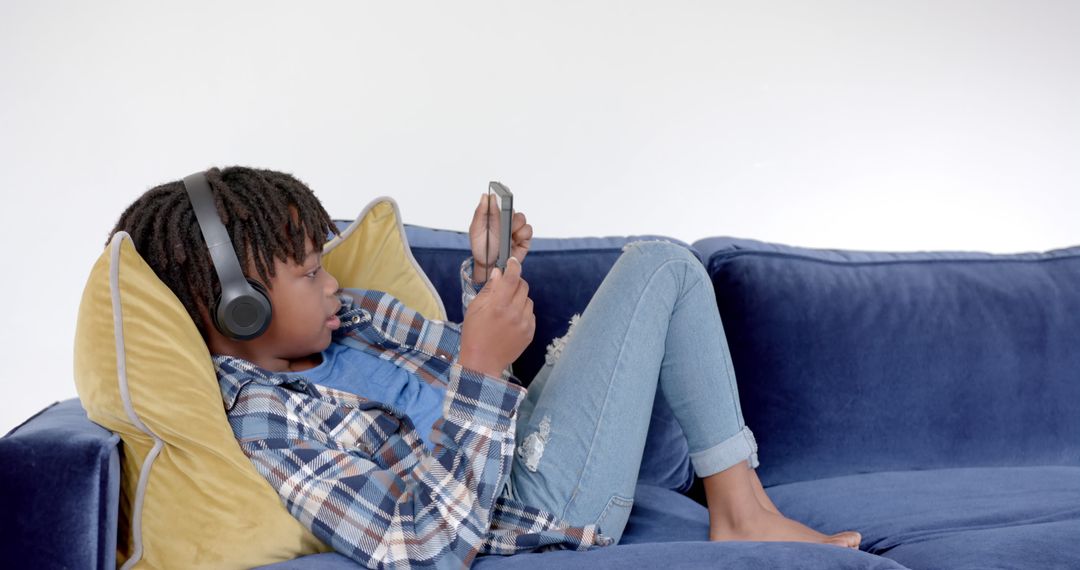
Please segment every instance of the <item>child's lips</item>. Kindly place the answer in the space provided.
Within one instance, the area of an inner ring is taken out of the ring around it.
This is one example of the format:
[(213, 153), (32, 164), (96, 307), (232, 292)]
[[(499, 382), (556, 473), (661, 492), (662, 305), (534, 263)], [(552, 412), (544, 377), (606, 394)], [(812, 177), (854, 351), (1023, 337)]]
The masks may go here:
[(336, 315), (332, 315), (326, 319), (326, 324), (331, 330), (335, 330), (339, 328), (341, 324), (339, 317)]

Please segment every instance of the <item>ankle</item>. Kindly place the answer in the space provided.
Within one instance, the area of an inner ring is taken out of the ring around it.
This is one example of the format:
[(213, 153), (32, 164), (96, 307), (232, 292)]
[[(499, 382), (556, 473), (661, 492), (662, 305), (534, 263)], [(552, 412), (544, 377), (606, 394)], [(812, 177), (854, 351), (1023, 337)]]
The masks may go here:
[(764, 522), (763, 518), (769, 513), (754, 500), (737, 506), (726, 505), (722, 507), (709, 507), (710, 532), (722, 532), (738, 534), (756, 527)]
[(721, 498), (731, 495), (738, 495), (743, 493), (747, 490), (752, 490), (752, 485), (750, 477), (750, 471), (745, 460), (724, 470), (701, 478), (702, 484), (707, 500), (714, 497)]
[(710, 515), (710, 526), (718, 528), (736, 529), (745, 526), (745, 520), (758, 518), (764, 510), (755, 494), (746, 463), (742, 462), (721, 472), (709, 476), (702, 479), (707, 504)]

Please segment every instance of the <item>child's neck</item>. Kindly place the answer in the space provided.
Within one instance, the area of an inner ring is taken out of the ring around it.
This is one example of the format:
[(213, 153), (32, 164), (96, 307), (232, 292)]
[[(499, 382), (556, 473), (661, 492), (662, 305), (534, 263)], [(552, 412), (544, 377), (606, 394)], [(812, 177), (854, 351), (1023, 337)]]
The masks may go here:
[(321, 364), (323, 359), (321, 353), (315, 353), (305, 357), (289, 360), (288, 366), (290, 371), (297, 372), (311, 369)]
[(206, 345), (212, 355), (228, 355), (246, 360), (266, 370), (273, 372), (297, 372), (311, 369), (322, 363), (322, 353), (318, 352), (297, 358), (285, 358), (268, 355), (265, 349), (261, 350), (251, 343), (229, 339), (212, 329)]

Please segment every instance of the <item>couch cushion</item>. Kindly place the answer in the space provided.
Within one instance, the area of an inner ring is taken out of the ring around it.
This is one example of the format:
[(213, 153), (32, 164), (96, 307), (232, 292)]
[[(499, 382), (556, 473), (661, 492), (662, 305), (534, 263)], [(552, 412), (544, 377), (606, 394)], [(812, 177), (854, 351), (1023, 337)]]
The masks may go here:
[[(522, 275), (529, 283), (529, 295), (533, 302), (536, 321), (534, 340), (513, 364), (513, 373), (527, 385), (544, 364), (547, 347), (553, 339), (566, 333), (571, 317), (582, 312), (627, 243), (643, 239), (658, 239), (658, 235), (596, 238), (534, 238), (522, 267)], [(460, 322), (463, 317), (460, 299), (459, 266), (471, 253), (467, 233), (405, 225), (409, 243), (417, 260), (442, 297), (450, 321)], [(685, 437), (661, 392), (657, 390), (639, 481), (679, 491), (688, 490), (694, 478)], [(668, 238), (659, 237), (688, 247), (685, 243)]]
[(827, 533), (853, 528), (863, 534), (863, 549), (895, 560), (912, 568), (1080, 568), (1080, 467), (1026, 467), (969, 468), (863, 474), (774, 486), (767, 491), (783, 513)]
[[(852, 569), (894, 569), (903, 567), (891, 560), (850, 549), (827, 545), (788, 543), (739, 542), (708, 543), (708, 513), (706, 509), (688, 498), (668, 489), (639, 484), (635, 491), (635, 503), (625, 532), (619, 545), (592, 549), (586, 553), (565, 550), (540, 553), (522, 553), (511, 556), (482, 556), (472, 565), (475, 570), (530, 569), (578, 569), (587, 570), (645, 568), (694, 568), (715, 567), (729, 569), (819, 568)], [(339, 554), (319, 554), (270, 566), (266, 570), (356, 568), (352, 562)]]
[(1080, 247), (1045, 252), (1002, 255), (968, 252), (889, 253), (807, 249), (732, 238), (712, 238), (694, 243), (707, 258), (737, 377), (744, 416), (759, 442), (760, 476), (766, 485), (866, 472), (974, 466), (1080, 465), (1080, 349)]
[(91, 422), (76, 398), (49, 406), (0, 439), (0, 549), (4, 554), (4, 566), (12, 568), (83, 568), (116, 569), (116, 536), (119, 496), (119, 437)]
[(92, 269), (82, 296), (76, 328), (75, 357), (75, 385), (91, 420), (118, 434), (123, 442), (118, 548), (118, 562), (138, 561), (147, 567), (197, 566), (244, 567), (326, 549), (282, 507), (272, 487), (258, 473), (240, 449), (227, 422), (218, 385), (206, 347), (185, 308), (136, 252), (128, 234), (119, 231)]
[[(522, 553), (508, 557), (486, 556), (478, 558), (472, 568), (478, 570), (633, 570), (722, 568), (726, 570), (905, 570), (904, 566), (890, 559), (847, 548), (833, 546), (782, 542), (739, 542), (719, 543), (699, 542), (674, 542), (622, 545), (583, 552), (565, 550), (542, 553)], [(269, 570), (356, 570), (356, 563), (336, 553), (313, 555), (263, 568)]]
[(395, 200), (386, 196), (374, 198), (353, 221), (337, 221), (341, 233), (324, 246), (323, 267), (338, 279), (340, 287), (369, 289), (390, 292), (407, 306), (429, 319), (446, 320), (446, 311), (437, 292), (412, 255), (401, 220), (400, 210)]

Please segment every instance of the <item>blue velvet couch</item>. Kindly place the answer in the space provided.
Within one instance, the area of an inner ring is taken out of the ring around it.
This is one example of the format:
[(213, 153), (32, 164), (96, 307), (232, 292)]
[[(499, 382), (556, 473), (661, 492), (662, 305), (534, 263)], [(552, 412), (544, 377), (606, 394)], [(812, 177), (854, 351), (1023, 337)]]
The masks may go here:
[[(744, 414), (760, 445), (760, 477), (781, 511), (822, 531), (860, 530), (863, 551), (798, 543), (707, 543), (708, 520), (699, 480), (694, 477), (682, 433), (660, 393), (656, 400), (632, 515), (620, 545), (583, 552), (559, 551), (477, 559), (475, 569), (549, 568), (1080, 568), (1080, 248), (1010, 255), (957, 252), (888, 253), (809, 249), (717, 236), (690, 245), (711, 275), (738, 379)], [(88, 421), (77, 399), (51, 405), (0, 440), (0, 545), (11, 568), (102, 568), (115, 566), (119, 438)], [(541, 367), (547, 342), (565, 332), (570, 317), (582, 310), (625, 244), (641, 237), (536, 239), (524, 267), (537, 317), (536, 340), (513, 366), (526, 382)], [(413, 253), (442, 296), (451, 320), (461, 320), (456, 268), (467, 253), (467, 239), (462, 233), (406, 226)], [(356, 565), (338, 554), (319, 554), (277, 564), (269, 568), (350, 568)]]

